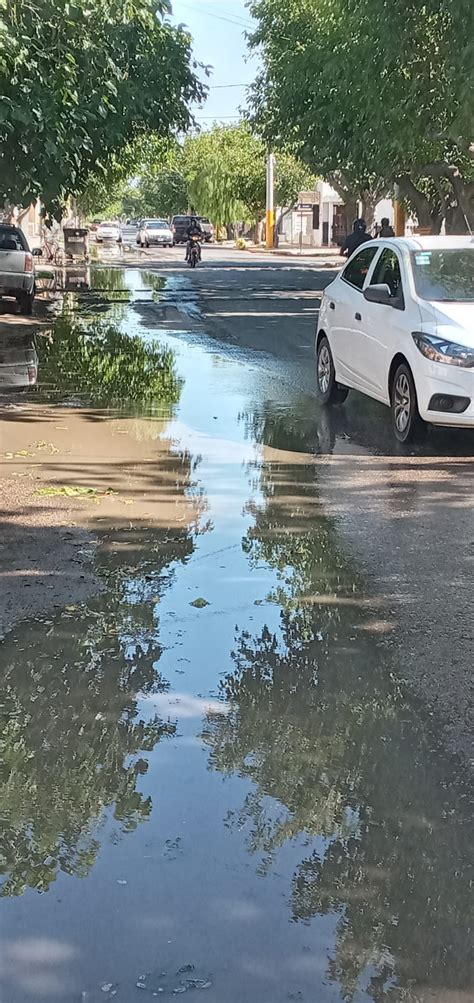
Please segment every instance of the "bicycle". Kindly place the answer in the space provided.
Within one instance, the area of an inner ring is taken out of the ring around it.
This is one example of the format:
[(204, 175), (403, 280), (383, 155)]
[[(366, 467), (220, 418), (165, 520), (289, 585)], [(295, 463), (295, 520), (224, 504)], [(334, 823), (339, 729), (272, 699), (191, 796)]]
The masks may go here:
[(48, 263), (53, 263), (59, 266), (64, 263), (65, 256), (63, 247), (60, 245), (58, 240), (50, 234), (43, 234), (42, 257), (44, 257)]

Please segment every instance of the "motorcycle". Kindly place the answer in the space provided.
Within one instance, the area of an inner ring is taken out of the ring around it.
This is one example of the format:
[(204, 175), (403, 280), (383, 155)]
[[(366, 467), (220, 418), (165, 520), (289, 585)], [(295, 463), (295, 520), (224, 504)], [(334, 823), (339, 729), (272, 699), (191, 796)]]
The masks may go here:
[(200, 250), (199, 237), (193, 235), (192, 240), (192, 244), (189, 250), (189, 257), (188, 259), (189, 267), (195, 268), (197, 264), (200, 259)]

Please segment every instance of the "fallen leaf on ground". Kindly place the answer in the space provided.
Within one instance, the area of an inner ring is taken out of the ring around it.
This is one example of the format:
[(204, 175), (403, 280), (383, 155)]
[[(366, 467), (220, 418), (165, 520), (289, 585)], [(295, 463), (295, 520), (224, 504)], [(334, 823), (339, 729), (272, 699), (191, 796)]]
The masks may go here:
[(35, 494), (41, 496), (55, 496), (78, 497), (82, 497), (88, 500), (97, 501), (103, 496), (114, 494), (116, 493), (110, 488), (102, 490), (92, 487), (73, 485), (62, 485), (60, 486), (51, 486), (37, 489)]

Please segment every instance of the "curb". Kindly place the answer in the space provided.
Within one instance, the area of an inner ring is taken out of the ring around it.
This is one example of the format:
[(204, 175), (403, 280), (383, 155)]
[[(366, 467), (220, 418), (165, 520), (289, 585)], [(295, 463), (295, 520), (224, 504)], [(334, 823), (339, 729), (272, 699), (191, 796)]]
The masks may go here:
[(243, 250), (253, 254), (276, 255), (291, 258), (297, 260), (312, 259), (310, 260), (316, 262), (322, 267), (328, 267), (332, 268), (342, 266), (340, 256), (331, 257), (330, 260), (321, 258), (322, 256), (310, 252), (301, 254), (288, 250), (270, 249), (255, 247), (248, 247)]

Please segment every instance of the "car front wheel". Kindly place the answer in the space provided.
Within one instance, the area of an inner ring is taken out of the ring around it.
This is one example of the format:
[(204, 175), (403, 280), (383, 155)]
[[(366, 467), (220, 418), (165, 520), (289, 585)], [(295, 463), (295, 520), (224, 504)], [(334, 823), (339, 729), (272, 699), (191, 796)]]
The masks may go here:
[(394, 375), (391, 388), (391, 406), (393, 427), (395, 436), (400, 443), (409, 443), (421, 432), (422, 422), (418, 410), (416, 390), (411, 370), (407, 364), (401, 362)]
[(317, 392), (319, 400), (324, 404), (340, 404), (344, 402), (348, 395), (349, 389), (336, 381), (334, 363), (329, 343), (327, 338), (324, 335), (319, 342), (316, 353), (316, 376)]

